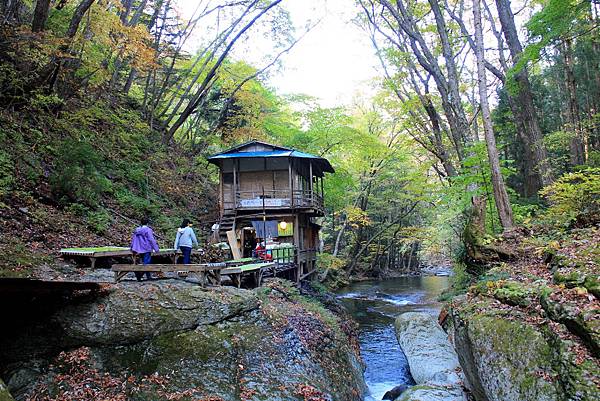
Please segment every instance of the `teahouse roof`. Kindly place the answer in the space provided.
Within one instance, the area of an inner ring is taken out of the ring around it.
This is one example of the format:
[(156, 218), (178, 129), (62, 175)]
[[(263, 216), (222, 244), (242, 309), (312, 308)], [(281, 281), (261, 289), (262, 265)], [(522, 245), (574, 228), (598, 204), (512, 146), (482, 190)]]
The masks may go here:
[(317, 175), (321, 175), (325, 172), (333, 173), (334, 169), (327, 159), (321, 157), (298, 151), (293, 149), (267, 143), (260, 141), (254, 140), (233, 147), (223, 152), (208, 157), (208, 161), (216, 165), (220, 166), (220, 161), (225, 159), (246, 158), (270, 158), (283, 157), (303, 159), (308, 159), (312, 161), (315, 168), (321, 171), (315, 171)]

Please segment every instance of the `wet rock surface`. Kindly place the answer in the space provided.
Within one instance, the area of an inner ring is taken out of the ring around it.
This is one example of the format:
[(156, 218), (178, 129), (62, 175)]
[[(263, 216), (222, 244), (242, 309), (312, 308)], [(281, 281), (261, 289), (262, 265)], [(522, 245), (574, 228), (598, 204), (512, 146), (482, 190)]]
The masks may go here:
[(180, 281), (164, 280), (142, 284), (126, 283), (114, 286), (100, 297), (61, 307), (50, 319), (54, 338), (44, 357), (34, 364), (12, 356), (13, 362), (3, 367), (3, 374), (17, 399), (29, 399), (34, 394), (43, 395), (42, 399), (71, 399), (64, 394), (75, 394), (84, 388), (95, 397), (140, 400), (154, 399), (209, 400), (304, 400), (307, 393), (325, 400), (361, 400), (364, 389), (362, 366), (351, 325), (339, 310), (334, 313), (315, 300), (301, 296), (296, 288), (281, 280), (275, 280), (253, 291), (226, 287), (202, 289), (196, 285)]
[(417, 384), (401, 394), (396, 400), (407, 401), (466, 401), (467, 399), (462, 387), (462, 372), (456, 352), (450, 343), (446, 334), (436, 321), (434, 317), (427, 313), (417, 312), (408, 312), (399, 316), (395, 321), (396, 333), (400, 346), (407, 358), (411, 374)]

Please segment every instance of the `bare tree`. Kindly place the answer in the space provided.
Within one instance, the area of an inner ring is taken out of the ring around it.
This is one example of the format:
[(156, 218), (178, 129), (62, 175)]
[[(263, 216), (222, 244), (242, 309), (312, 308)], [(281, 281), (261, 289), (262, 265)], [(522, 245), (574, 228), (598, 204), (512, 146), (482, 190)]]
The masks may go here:
[(512, 228), (513, 224), (512, 212), (508, 196), (500, 169), (499, 158), (491, 120), (491, 114), (488, 99), (484, 49), (483, 32), (481, 18), (480, 0), (473, 0), (474, 27), (475, 29), (475, 51), (477, 63), (477, 70), (480, 105), (487, 148), (488, 157), (490, 165), (495, 202), (502, 227), (506, 230)]

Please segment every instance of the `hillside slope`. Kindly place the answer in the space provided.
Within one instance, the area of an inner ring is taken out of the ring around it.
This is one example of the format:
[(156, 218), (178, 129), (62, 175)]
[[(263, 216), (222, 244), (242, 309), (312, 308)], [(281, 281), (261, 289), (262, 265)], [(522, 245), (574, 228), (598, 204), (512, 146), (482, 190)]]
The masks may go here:
[(216, 218), (216, 196), (210, 170), (203, 156), (187, 153), (173, 146), (167, 148), (161, 144), (159, 133), (152, 130), (135, 108), (122, 102), (72, 100), (58, 105), (49, 100), (38, 97), (18, 109), (8, 107), (0, 110), (0, 231), (0, 276), (35, 276), (40, 266), (54, 268), (54, 257), (61, 247), (82, 246), (128, 245), (131, 233), (140, 217), (149, 216), (163, 246), (170, 246), (174, 231), (182, 218), (188, 217), (202, 224), (197, 231), (202, 238)]

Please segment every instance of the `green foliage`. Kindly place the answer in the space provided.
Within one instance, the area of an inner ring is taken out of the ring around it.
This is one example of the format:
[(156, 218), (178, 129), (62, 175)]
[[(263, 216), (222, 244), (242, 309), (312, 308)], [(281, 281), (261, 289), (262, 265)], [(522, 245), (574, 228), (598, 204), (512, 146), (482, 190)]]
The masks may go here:
[(509, 86), (513, 92), (519, 90), (515, 86), (514, 75), (523, 69), (528, 63), (538, 61), (541, 57), (542, 51), (548, 46), (553, 44), (567, 36), (582, 28), (582, 23), (585, 23), (589, 8), (585, 1), (571, 0), (545, 0), (543, 8), (532, 16), (530, 20), (525, 24), (529, 33), (529, 43), (525, 48), (519, 60), (514, 67), (510, 69), (507, 75)]
[(101, 209), (95, 211), (91, 211), (87, 214), (86, 219), (88, 227), (94, 232), (100, 235), (106, 234), (112, 222), (112, 218), (110, 213), (106, 210), (101, 208)]
[(133, 216), (140, 218), (144, 216), (157, 214), (158, 205), (152, 203), (149, 199), (138, 196), (125, 187), (122, 187), (115, 191), (114, 195), (117, 202), (120, 206), (130, 211)]
[(75, 141), (68, 139), (60, 142), (57, 148), (57, 160), (50, 178), (50, 183), (54, 192), (61, 203), (78, 202), (93, 208), (97, 206), (103, 194), (111, 190), (111, 183), (103, 173), (103, 159), (91, 143), (84, 141)]
[(348, 284), (348, 280), (343, 267), (348, 263), (344, 259), (334, 256), (328, 253), (322, 253), (318, 255), (317, 267), (319, 272), (319, 276), (326, 286), (330, 289), (335, 289), (340, 288)]
[(600, 168), (600, 151), (596, 150), (593, 150), (589, 152), (588, 157), (588, 165), (591, 167)]
[(559, 172), (568, 171), (570, 162), (569, 147), (570, 142), (576, 134), (576, 133), (572, 131), (559, 130), (548, 134), (543, 138), (544, 144), (549, 156), (548, 160), (553, 170)]
[(565, 174), (553, 184), (543, 189), (540, 193), (547, 198), (550, 203), (550, 207), (545, 214), (545, 218), (553, 225), (565, 228), (574, 226), (584, 226), (596, 223), (600, 220), (600, 168), (587, 168), (577, 172)]
[(14, 183), (14, 179), (13, 162), (9, 154), (4, 151), (5, 150), (0, 150), (0, 199), (8, 193), (11, 189)]
[(450, 285), (447, 290), (443, 291), (439, 298), (440, 302), (445, 302), (449, 301), (454, 297), (466, 293), (473, 280), (473, 277), (467, 273), (466, 268), (463, 263), (455, 263), (453, 266), (453, 274), (450, 278)]
[(540, 214), (542, 207), (539, 203), (512, 202), (513, 217), (515, 224), (524, 225), (526, 226), (529, 225), (533, 218)]

